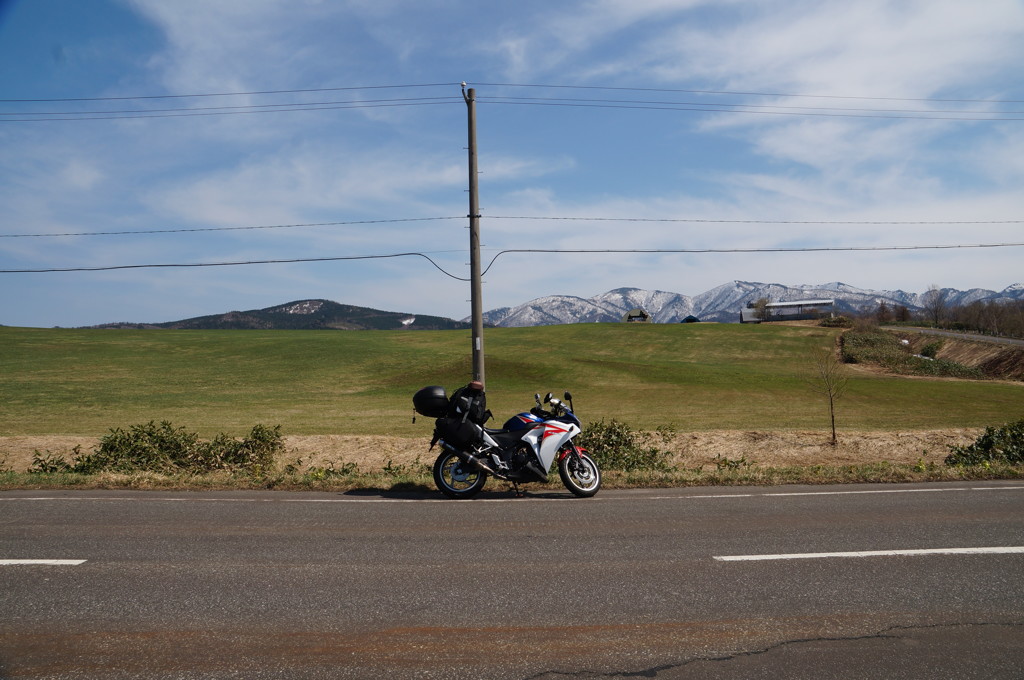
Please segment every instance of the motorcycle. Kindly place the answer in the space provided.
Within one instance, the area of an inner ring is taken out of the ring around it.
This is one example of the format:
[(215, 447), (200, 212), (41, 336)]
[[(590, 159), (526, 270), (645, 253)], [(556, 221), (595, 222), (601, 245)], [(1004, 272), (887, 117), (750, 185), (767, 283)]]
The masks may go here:
[[(501, 429), (488, 429), (467, 417), (472, 410), (470, 403), (463, 399), (461, 404), (453, 405), (444, 400), (444, 413), (440, 418), (443, 388), (431, 387), (422, 389), (414, 398), (414, 407), (420, 414), (437, 417), (431, 449), (439, 443), (442, 449), (433, 466), (433, 475), (436, 486), (446, 496), (453, 499), (468, 499), (481, 491), (489, 476), (512, 483), (517, 497), (522, 495), (519, 484), (533, 482), (547, 482), (552, 467), (556, 460), (561, 481), (568, 490), (578, 497), (592, 497), (599, 491), (601, 475), (598, 465), (585, 450), (576, 445), (574, 440), (581, 432), (581, 422), (573, 412), (572, 394), (565, 392), (564, 401), (553, 398), (549, 392), (542, 403), (539, 393), (535, 395), (536, 406), (509, 419)], [(434, 390), (428, 397), (423, 395), (429, 390)]]

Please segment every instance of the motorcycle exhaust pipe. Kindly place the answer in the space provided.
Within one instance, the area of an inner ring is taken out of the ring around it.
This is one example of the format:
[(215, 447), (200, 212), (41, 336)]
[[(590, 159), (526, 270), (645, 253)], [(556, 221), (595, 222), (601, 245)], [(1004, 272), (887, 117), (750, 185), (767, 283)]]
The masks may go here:
[(482, 459), (460, 450), (442, 440), (440, 441), (442, 447), (456, 455), (461, 461), (489, 474), (496, 475), (495, 471), (489, 466)]
[(549, 480), (548, 475), (535, 463), (531, 461), (527, 463), (525, 467), (535, 474), (542, 483), (547, 483)]

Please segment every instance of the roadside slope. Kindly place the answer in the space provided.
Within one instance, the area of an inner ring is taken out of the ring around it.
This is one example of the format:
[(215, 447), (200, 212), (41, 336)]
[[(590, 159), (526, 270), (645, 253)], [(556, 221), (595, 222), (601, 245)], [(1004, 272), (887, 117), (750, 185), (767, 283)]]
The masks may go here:
[(1024, 380), (1024, 341), (1007, 338), (994, 338), (927, 329), (911, 329), (901, 328), (896, 331), (901, 337), (908, 339), (914, 352), (919, 353), (930, 344), (939, 343), (939, 349), (934, 353), (935, 358), (953, 361), (980, 370), (987, 376), (998, 379), (1017, 380)]

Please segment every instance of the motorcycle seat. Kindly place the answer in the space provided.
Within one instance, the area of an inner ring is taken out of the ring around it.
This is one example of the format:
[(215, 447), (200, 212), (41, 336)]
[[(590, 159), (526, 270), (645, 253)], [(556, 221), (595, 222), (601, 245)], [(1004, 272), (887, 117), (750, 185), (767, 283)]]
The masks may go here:
[(491, 428), (483, 427), (483, 431), (492, 436), (508, 434), (511, 431), (507, 429), (495, 429)]

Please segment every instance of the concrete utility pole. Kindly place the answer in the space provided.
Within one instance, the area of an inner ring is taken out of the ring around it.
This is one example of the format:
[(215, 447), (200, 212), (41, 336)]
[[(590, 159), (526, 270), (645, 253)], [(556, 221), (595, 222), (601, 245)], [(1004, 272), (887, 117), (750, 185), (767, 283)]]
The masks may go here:
[(463, 82), (463, 94), (468, 108), (469, 211), (471, 284), (471, 300), (473, 379), (485, 384), (482, 305), (482, 288), (480, 254), (477, 156), (476, 133), (475, 89), (471, 88), (466, 90)]

